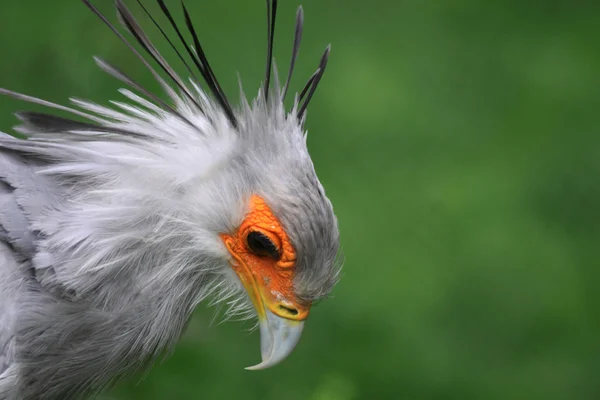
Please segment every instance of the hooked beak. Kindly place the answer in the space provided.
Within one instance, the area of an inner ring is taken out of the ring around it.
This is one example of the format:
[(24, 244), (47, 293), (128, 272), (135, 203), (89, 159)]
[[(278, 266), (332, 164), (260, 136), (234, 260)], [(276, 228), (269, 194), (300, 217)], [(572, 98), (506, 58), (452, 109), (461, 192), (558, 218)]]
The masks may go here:
[(305, 321), (309, 313), (310, 304), (302, 304), (296, 301), (291, 301), (284, 297), (282, 293), (285, 284), (292, 285), (292, 275), (287, 273), (283, 276), (278, 275), (277, 268), (263, 265), (259, 262), (247, 262), (234, 249), (235, 244), (230, 237), (223, 235), (224, 240), (235, 260), (231, 265), (241, 281), (256, 310), (260, 325), (262, 362), (257, 365), (245, 368), (249, 370), (259, 370), (271, 367), (281, 362), (293, 351), (301, 336)]
[(281, 362), (293, 351), (301, 337), (305, 320), (309, 311), (309, 306), (302, 306), (285, 300), (273, 298), (255, 279), (249, 279), (243, 272), (240, 276), (257, 312), (260, 326), (261, 344), (261, 353), (262, 361), (258, 364), (245, 369), (250, 370), (259, 370), (271, 367)]
[(233, 234), (222, 233), (220, 236), (232, 257), (230, 265), (239, 278), (255, 308), (260, 324), (262, 363), (245, 369), (252, 370), (259, 370), (274, 366), (282, 361), (293, 351), (301, 336), (305, 321), (309, 313), (311, 304), (297, 298), (294, 288), (294, 275), (296, 256), (293, 246), (279, 222), (263, 199), (253, 194), (250, 200), (250, 210), (242, 224)]
[(268, 368), (277, 364), (285, 359), (293, 350), (297, 344), (301, 336), (304, 325), (304, 321), (296, 321), (283, 318), (276, 315), (267, 309), (265, 313), (265, 318), (261, 318), (260, 322), (261, 350), (262, 362), (254, 366), (244, 368), (248, 370), (259, 370)]

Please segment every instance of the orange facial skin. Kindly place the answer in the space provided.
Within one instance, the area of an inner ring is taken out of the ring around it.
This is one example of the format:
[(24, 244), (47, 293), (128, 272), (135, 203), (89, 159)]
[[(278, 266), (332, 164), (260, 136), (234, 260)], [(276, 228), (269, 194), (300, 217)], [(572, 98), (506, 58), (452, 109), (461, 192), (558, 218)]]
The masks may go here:
[[(252, 300), (260, 319), (265, 319), (265, 307), (276, 315), (289, 320), (301, 321), (306, 319), (310, 308), (310, 304), (302, 304), (297, 300), (293, 290), (293, 281), (296, 258), (295, 250), (281, 224), (267, 204), (261, 197), (254, 195), (250, 198), (250, 211), (236, 232), (232, 234), (221, 234), (222, 239), (233, 257), (232, 267), (240, 279)], [(280, 256), (277, 260), (270, 256), (254, 254), (247, 244), (247, 236), (252, 232), (258, 232), (268, 237), (277, 248)]]

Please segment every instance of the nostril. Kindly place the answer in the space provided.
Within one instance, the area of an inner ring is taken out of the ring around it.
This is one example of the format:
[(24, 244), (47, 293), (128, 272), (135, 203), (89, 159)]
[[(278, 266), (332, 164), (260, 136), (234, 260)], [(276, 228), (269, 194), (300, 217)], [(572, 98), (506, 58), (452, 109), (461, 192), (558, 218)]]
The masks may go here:
[(278, 306), (279, 310), (292, 316), (297, 316), (299, 312), (296, 308), (286, 306), (282, 305), (280, 305)]

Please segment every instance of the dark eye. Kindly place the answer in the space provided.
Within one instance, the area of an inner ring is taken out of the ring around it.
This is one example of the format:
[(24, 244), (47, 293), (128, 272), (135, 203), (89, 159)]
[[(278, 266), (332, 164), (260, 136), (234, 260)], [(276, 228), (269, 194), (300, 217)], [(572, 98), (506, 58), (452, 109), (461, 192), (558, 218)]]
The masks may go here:
[(273, 242), (265, 235), (259, 232), (253, 231), (248, 234), (247, 239), (247, 243), (250, 250), (255, 254), (259, 256), (269, 256), (276, 260), (278, 260), (280, 257), (279, 251)]

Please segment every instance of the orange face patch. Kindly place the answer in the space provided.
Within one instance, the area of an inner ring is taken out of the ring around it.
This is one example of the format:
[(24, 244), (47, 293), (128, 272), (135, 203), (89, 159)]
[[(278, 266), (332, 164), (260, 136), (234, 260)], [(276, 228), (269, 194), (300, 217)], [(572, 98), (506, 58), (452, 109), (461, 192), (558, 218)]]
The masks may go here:
[(265, 307), (275, 314), (283, 318), (300, 321), (306, 319), (311, 305), (300, 304), (293, 292), (293, 280), (296, 261), (296, 254), (293, 246), (281, 224), (265, 201), (259, 196), (253, 195), (250, 199), (250, 211), (236, 232), (232, 234), (220, 234), (233, 258), (232, 267), (242, 282), (249, 294), (257, 311), (259, 318), (265, 318)]

